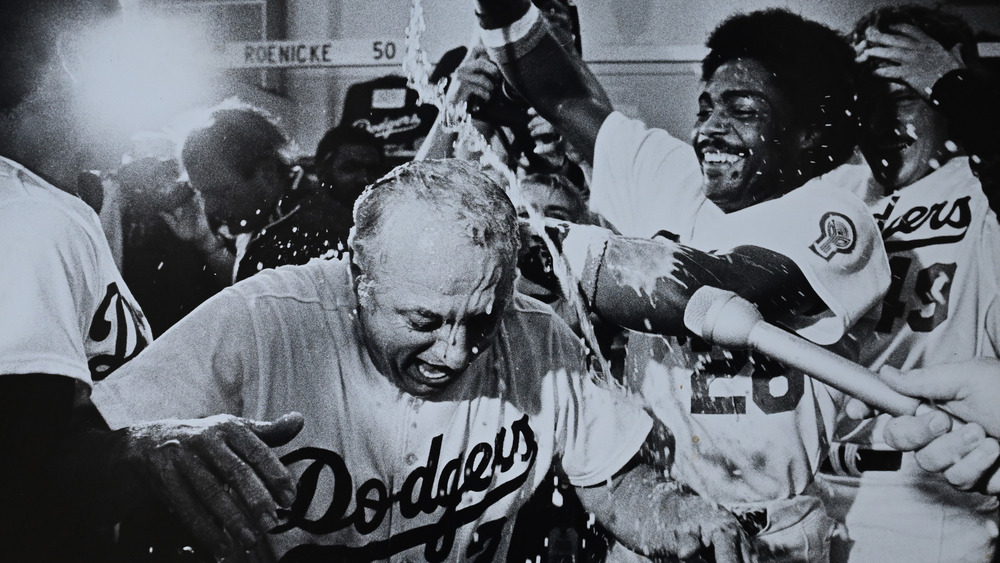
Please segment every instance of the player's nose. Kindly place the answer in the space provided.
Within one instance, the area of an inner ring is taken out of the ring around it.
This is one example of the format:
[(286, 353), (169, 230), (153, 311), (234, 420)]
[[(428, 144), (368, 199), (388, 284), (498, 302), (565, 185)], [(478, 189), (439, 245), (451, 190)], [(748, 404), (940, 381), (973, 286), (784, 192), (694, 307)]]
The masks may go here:
[(444, 366), (453, 371), (460, 372), (467, 368), (473, 357), (468, 330), (464, 325), (456, 324), (441, 331), (436, 346), (439, 352), (439, 356)]

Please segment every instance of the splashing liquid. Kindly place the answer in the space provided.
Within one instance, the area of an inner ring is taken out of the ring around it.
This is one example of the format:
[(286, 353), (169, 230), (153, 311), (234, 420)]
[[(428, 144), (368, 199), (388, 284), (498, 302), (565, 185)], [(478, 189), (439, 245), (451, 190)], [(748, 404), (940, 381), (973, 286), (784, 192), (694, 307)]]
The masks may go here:
[(565, 297), (571, 303), (580, 322), (581, 331), (590, 353), (595, 357), (603, 374), (603, 383), (611, 387), (620, 387), (611, 372), (610, 363), (601, 353), (593, 326), (577, 287), (568, 273), (568, 262), (548, 236), (544, 228), (544, 218), (529, 205), (521, 205), (520, 182), (516, 174), (491, 147), (489, 141), (476, 129), (464, 103), (457, 107), (447, 103), (444, 80), (433, 85), (429, 78), (434, 68), (421, 45), (422, 34), (426, 29), (422, 0), (412, 0), (410, 18), (405, 35), (405, 55), (403, 61), (403, 70), (407, 77), (407, 86), (418, 93), (418, 103), (434, 105), (444, 115), (443, 126), (446, 132), (456, 133), (456, 146), (463, 144), (471, 150), (480, 154), (480, 163), (503, 174), (509, 187), (508, 194), (515, 206), (527, 209), (529, 217), (528, 222), (533, 233), (541, 238), (553, 258), (553, 269)]

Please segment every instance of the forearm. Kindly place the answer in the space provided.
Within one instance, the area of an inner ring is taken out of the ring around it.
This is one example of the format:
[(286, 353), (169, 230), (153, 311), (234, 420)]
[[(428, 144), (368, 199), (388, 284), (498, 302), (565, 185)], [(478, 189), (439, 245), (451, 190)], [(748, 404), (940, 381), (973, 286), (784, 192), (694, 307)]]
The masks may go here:
[(817, 307), (821, 302), (793, 262), (782, 255), (759, 247), (741, 247), (722, 255), (711, 254), (665, 240), (636, 239), (614, 235), (603, 229), (573, 225), (563, 243), (572, 270), (591, 309), (606, 321), (637, 331), (673, 335), (684, 333), (683, 315), (688, 301), (695, 291), (705, 285), (730, 290), (755, 303), (767, 317), (779, 317)]
[(600, 126), (612, 110), (610, 101), (597, 79), (571, 47), (572, 37), (558, 37), (551, 31), (547, 22), (536, 10), (529, 11), (531, 4), (526, 0), (519, 2), (508, 2), (500, 0), (478, 0), (480, 23), (485, 31), (483, 38), (491, 57), (498, 63), (506, 79), (543, 117), (549, 121), (576, 147), (581, 150), (587, 160), (592, 163), (594, 144)]
[(658, 469), (645, 463), (627, 467), (606, 486), (577, 488), (576, 492), (584, 508), (589, 512), (623, 545), (633, 551), (652, 557), (676, 557), (684, 560), (696, 557), (706, 557), (710, 560), (732, 562), (750, 560), (749, 542), (734, 516), (714, 503), (667, 481)]
[(232, 284), (235, 255), (226, 245), (226, 244), (212, 233), (195, 242), (195, 243), (205, 262), (220, 287), (224, 288)]
[(444, 123), (446, 111), (442, 110), (438, 114), (427, 136), (422, 143), (415, 156), (415, 160), (450, 158), (453, 154), (455, 141), (457, 140), (457, 133), (453, 131), (448, 131)]
[(675, 487), (668, 483), (650, 465), (638, 464), (635, 468), (612, 480), (606, 485), (591, 487), (579, 487), (575, 490), (585, 510), (589, 513), (622, 544), (632, 550), (648, 556), (669, 554), (656, 538), (662, 535), (667, 526), (662, 520), (661, 508), (670, 506), (669, 496), (678, 494)]
[(4, 395), (11, 399), (10, 391), (16, 388), (20, 393), (12, 400), (3, 401), (4, 417), (2, 474), (6, 483), (18, 483), (15, 487), (5, 487), (3, 508), (31, 522), (27, 526), (50, 526), (55, 513), (66, 523), (86, 523), (93, 527), (114, 523), (142, 496), (137, 475), (123, 462), (124, 432), (110, 432), (95, 412), (73, 414), (74, 381), (67, 377), (45, 374), (5, 375)]

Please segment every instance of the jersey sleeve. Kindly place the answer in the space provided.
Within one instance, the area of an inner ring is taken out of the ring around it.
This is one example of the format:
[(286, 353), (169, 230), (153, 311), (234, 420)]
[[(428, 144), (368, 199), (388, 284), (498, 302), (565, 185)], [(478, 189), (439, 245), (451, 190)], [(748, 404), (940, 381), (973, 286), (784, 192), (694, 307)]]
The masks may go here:
[(821, 345), (833, 344), (866, 312), (880, 302), (890, 283), (888, 260), (877, 225), (863, 201), (845, 190), (814, 181), (776, 200), (748, 208), (733, 217), (740, 224), (731, 227), (733, 231), (745, 234), (735, 246), (748, 245), (760, 246), (784, 255), (797, 265), (813, 289), (829, 309), (813, 316), (799, 316), (788, 320), (785, 325), (800, 335)]
[(255, 377), (257, 348), (247, 299), (234, 288), (228, 288), (205, 302), (166, 332), (150, 346), (107, 378), (94, 386), (93, 401), (112, 428), (119, 428), (138, 422), (170, 418), (198, 418), (223, 413), (239, 415), (242, 409), (243, 381)]
[(652, 426), (652, 420), (636, 399), (626, 394), (625, 390), (613, 383), (598, 382), (595, 375), (586, 368), (582, 348), (568, 326), (560, 322), (553, 325), (553, 344), (551, 362), (554, 367), (555, 388), (558, 405), (556, 424), (557, 450), (562, 468), (571, 484), (578, 486), (589, 486), (599, 484), (613, 477), (640, 449)]
[(76, 218), (55, 206), (44, 202), (7, 203), (0, 208), (0, 261), (3, 265), (3, 273), (0, 277), (0, 310), (5, 315), (0, 327), (0, 373), (43, 373), (67, 376), (91, 384), (91, 379), (84, 336), (87, 330), (96, 295), (100, 294), (97, 249), (90, 234)]
[(647, 238), (662, 230), (666, 230), (683, 235), (690, 231), (697, 212), (707, 201), (701, 188), (702, 181), (700, 167), (692, 147), (661, 129), (647, 128), (641, 121), (629, 119), (621, 113), (612, 112), (602, 125), (595, 144), (593, 175), (591, 186), (591, 207), (603, 215), (625, 235)]

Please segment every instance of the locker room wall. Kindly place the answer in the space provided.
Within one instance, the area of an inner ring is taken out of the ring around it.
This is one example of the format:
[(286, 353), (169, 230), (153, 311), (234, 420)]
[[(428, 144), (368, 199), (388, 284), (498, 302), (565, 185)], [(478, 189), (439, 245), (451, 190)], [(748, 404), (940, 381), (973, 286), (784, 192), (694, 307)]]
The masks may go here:
[[(781, 6), (841, 30), (848, 29), (857, 18), (876, 6), (901, 3), (887, 0), (576, 0), (580, 14), (584, 53), (618, 109), (686, 139), (693, 119), (699, 86), (697, 68), (698, 50), (713, 27), (726, 16), (736, 12)], [(409, 18), (410, 0), (287, 0), (287, 39), (402, 38)], [(401, 72), (400, 67), (352, 67), (348, 68), (298, 69), (286, 71), (285, 93), (295, 109), (287, 119), (294, 136), (306, 147), (313, 147), (326, 129), (338, 122), (347, 86), (391, 72)], [(423, 0), (426, 24), (422, 44), (433, 61), (450, 48), (467, 43), (474, 24), (470, 0)], [(976, 29), (1000, 35), (1000, 5), (994, 0), (954, 0), (943, 3), (948, 9), (965, 17)], [(943, 4), (932, 0), (915, 0), (924, 5)]]

